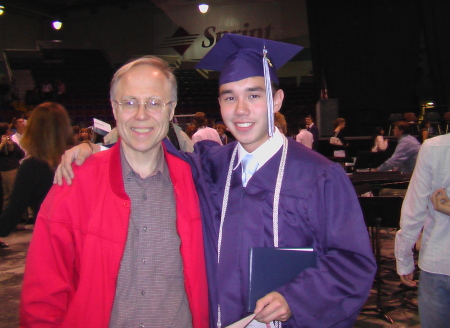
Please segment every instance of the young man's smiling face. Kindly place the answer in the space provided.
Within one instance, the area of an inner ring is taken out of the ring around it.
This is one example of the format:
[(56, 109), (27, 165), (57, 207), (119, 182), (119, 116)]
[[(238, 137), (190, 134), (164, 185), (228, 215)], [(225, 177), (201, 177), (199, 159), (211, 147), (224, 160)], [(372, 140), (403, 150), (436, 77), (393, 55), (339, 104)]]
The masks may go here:
[[(220, 86), (219, 91), (219, 101), (223, 120), (228, 129), (241, 144), (247, 152), (252, 152), (266, 141), (268, 140), (268, 132), (267, 109), (265, 86), (264, 77), (256, 76), (244, 79), (234, 82), (226, 83)], [(280, 110), (284, 95), (282, 90), (278, 90), (274, 95), (274, 113)]]

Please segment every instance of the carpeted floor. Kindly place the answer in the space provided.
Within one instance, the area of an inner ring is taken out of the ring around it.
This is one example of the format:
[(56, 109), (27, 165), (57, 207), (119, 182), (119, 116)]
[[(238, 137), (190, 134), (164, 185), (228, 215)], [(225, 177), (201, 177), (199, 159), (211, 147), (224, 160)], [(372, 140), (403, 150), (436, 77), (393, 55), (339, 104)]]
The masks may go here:
[[(380, 273), (381, 279), (379, 300), (377, 303), (377, 279), (375, 279), (370, 295), (354, 326), (360, 328), (377, 328), (382, 327), (401, 328), (405, 327), (420, 328), (420, 323), (417, 308), (417, 288), (413, 289), (409, 288), (405, 289), (401, 287), (400, 281), (396, 271), (396, 266), (394, 252), (394, 238), (396, 231), (395, 229), (386, 229), (382, 228), (380, 232), (381, 246), (381, 256)], [(394, 323), (390, 323), (378, 310), (385, 313)]]
[[(394, 328), (407, 327), (416, 328), (420, 327), (418, 314), (416, 310), (406, 303), (401, 300), (402, 295), (399, 280), (395, 270), (395, 262), (393, 252), (393, 238), (395, 234), (395, 230), (389, 231), (382, 229), (381, 234), (381, 291), (380, 296), (381, 306), (377, 307), (377, 290), (375, 282), (366, 304), (365, 308), (372, 309), (376, 309), (367, 311), (363, 310), (354, 326), (358, 328), (372, 328), (389, 327)], [(0, 328), (12, 328), (19, 327), (18, 320), (18, 312), (21, 283), (23, 278), (24, 264), (29, 243), (32, 233), (33, 225), (27, 225), (25, 231), (21, 231), (15, 232), (3, 240), (10, 244), (10, 248), (0, 249)], [(417, 290), (410, 290), (404, 294), (415, 304), (417, 304)], [(378, 313), (377, 308), (385, 308), (389, 311), (385, 313), (395, 322), (392, 324)]]

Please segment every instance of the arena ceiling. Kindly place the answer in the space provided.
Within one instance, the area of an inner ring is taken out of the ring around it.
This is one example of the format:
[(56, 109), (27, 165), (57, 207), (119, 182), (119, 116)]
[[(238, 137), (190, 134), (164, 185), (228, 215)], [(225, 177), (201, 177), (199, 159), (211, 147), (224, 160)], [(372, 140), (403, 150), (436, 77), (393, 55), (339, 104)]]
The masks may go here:
[(152, 0), (0, 0), (0, 5), (5, 6), (5, 12), (10, 11), (21, 14), (49, 16), (57, 16), (66, 14), (76, 10), (90, 10), (94, 11), (103, 6), (120, 5), (125, 7), (129, 4), (135, 2), (150, 1)]
[(200, 3), (204, 2), (213, 5), (218, 5), (222, 6), (227, 4), (246, 3), (276, 2), (281, 0), (194, 0), (0, 0), (0, 5), (5, 6), (5, 11), (11, 10), (13, 12), (32, 15), (55, 16), (63, 16), (75, 10), (90, 10), (94, 12), (99, 8), (103, 6), (119, 5), (126, 9), (127, 4), (135, 2), (150, 2), (159, 7), (165, 9), (188, 6), (192, 5), (194, 3)]

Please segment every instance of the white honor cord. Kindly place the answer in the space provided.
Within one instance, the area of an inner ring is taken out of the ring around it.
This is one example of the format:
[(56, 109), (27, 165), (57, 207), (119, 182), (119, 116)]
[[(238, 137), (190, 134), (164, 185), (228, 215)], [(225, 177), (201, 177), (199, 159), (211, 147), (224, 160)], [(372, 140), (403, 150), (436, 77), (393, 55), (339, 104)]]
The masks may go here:
[[(239, 144), (237, 144), (232, 154), (227, 175), (226, 184), (224, 190), (224, 195), (222, 205), (221, 217), (219, 230), (218, 243), (218, 251), (217, 264), (221, 263), (220, 262), (221, 248), (223, 228), (224, 220), (226, 213), (229, 194), (231, 181), (231, 177), (233, 169), (233, 166), (237, 152)], [(221, 328), (221, 315), (220, 302), (218, 302), (218, 311), (217, 328)]]
[(273, 231), (274, 247), (278, 247), (278, 217), (279, 211), (278, 213), (280, 193), (283, 179), (285, 167), (287, 152), (288, 146), (287, 139), (283, 134), (283, 149), (278, 172), (275, 189), (274, 195), (273, 212)]
[(263, 53), (263, 68), (265, 84), (266, 92), (266, 100), (268, 111), (267, 110), (268, 120), (268, 131), (269, 137), (272, 137), (274, 133), (274, 118), (273, 99), (272, 88), (269, 67), (269, 60), (267, 57), (267, 50), (264, 46)]
[[(274, 194), (273, 213), (273, 231), (274, 247), (278, 247), (278, 215), (279, 199), (285, 167), (287, 154), (288, 145), (287, 138), (282, 134), (283, 140), (283, 148), (276, 183)], [(221, 247), (223, 232), (223, 226), (227, 209), (233, 166), (236, 156), (238, 148), (238, 144), (233, 151), (227, 175), (226, 184), (225, 184), (220, 223), (218, 241), (218, 251), (217, 264), (221, 263), (220, 262)], [(221, 328), (221, 315), (220, 304), (218, 304), (218, 315), (217, 328)], [(275, 327), (281, 327), (281, 322), (275, 322)]]

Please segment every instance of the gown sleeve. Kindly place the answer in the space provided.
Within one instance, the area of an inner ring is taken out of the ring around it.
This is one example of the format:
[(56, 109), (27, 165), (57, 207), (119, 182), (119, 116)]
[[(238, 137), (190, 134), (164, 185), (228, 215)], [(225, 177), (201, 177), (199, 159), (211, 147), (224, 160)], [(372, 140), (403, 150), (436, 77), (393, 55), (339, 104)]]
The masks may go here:
[(315, 236), (315, 247), (318, 251), (317, 268), (311, 268), (302, 272), (292, 281), (277, 290), (287, 301), (293, 314), (289, 321), (291, 327), (351, 327), (367, 299), (373, 280), (376, 267), (369, 240), (368, 233), (355, 192), (348, 178), (342, 169), (336, 165), (331, 165), (319, 179), (311, 192), (305, 208), (298, 208), (298, 216), (305, 216)]

